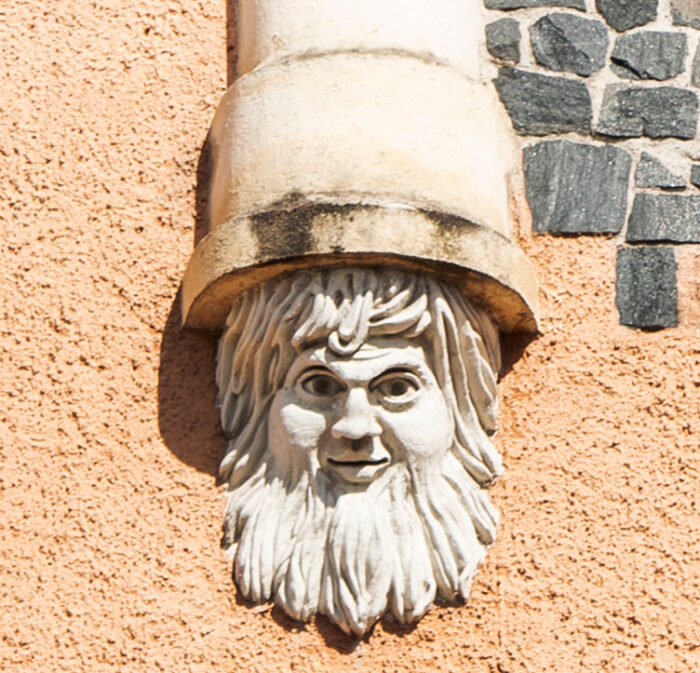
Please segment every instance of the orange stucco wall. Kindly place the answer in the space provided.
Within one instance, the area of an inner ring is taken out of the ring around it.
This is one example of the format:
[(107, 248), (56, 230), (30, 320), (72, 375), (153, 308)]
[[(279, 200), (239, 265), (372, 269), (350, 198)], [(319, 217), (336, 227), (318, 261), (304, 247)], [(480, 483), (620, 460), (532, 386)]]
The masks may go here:
[(322, 619), (303, 628), (266, 607), (253, 607), (237, 600), (228, 565), (218, 548), (223, 500), (213, 477), (223, 445), (214, 404), (214, 339), (206, 335), (179, 332), (178, 285), (194, 243), (197, 167), (202, 144), (227, 78), (225, 2), (215, 0), (6, 0), (0, 8), (2, 103), (0, 107), (1, 255), (0, 368), (0, 670), (8, 672), (91, 671), (338, 671), (468, 671), (472, 673), (686, 673), (700, 668), (700, 253), (692, 246), (679, 250), (681, 328), (650, 334), (619, 327), (614, 306), (615, 242), (607, 239), (522, 237), (540, 275), (543, 334), (503, 379), (500, 443), (508, 473), (491, 491), (502, 516), (501, 536), (478, 577), (468, 606), (434, 608), (415, 628), (400, 629), (387, 620), (365, 640), (350, 640)]

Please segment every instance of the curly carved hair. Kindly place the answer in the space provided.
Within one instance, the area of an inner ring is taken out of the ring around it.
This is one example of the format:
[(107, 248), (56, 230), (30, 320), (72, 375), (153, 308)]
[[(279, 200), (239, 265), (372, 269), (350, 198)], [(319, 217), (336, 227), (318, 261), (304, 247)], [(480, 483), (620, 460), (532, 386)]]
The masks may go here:
[(216, 375), (222, 426), (230, 442), (220, 468), (220, 478), (234, 488), (264, 467), (267, 444), (267, 417), (272, 400), (298, 353), (312, 344), (323, 343), (340, 355), (350, 356), (371, 337), (401, 336), (419, 341), (451, 410), (454, 426), (453, 453), (482, 487), (501, 472), (501, 460), (491, 441), (497, 422), (497, 377), (500, 367), (499, 332), (486, 312), (471, 305), (456, 289), (430, 276), (392, 269), (332, 268), (299, 272), (265, 282), (238, 297), (231, 310), (219, 345)]

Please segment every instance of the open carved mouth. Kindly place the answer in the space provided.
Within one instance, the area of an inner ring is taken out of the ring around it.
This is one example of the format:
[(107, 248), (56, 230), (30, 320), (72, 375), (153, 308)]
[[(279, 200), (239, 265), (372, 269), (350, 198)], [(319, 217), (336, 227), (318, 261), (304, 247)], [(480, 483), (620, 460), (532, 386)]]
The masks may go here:
[(385, 457), (377, 461), (367, 460), (347, 461), (343, 461), (331, 458), (327, 458), (329, 462), (335, 465), (344, 466), (360, 467), (367, 466), (374, 466), (383, 464), (389, 462), (389, 458)]

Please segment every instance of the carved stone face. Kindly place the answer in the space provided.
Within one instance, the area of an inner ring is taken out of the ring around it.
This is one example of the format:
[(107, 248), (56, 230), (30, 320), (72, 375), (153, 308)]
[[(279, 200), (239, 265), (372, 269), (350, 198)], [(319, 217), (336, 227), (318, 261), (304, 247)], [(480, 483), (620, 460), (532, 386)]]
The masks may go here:
[(435, 458), (442, 459), (452, 443), (451, 419), (447, 403), (421, 347), (401, 337), (391, 339), (371, 338), (349, 357), (337, 354), (326, 346), (312, 347), (303, 350), (293, 362), (282, 388), (274, 397), (268, 422), (268, 433), (271, 450), (278, 456), (294, 457), (314, 473), (319, 468), (340, 486), (356, 486), (379, 479), (397, 463)]
[(437, 598), (449, 601), (468, 596), (473, 578), (495, 536), (497, 516), (485, 488), (500, 471), (500, 458), (493, 445), (497, 411), (498, 332), (487, 314), (469, 305), (456, 290), (432, 278), (395, 270), (338, 268), (303, 272), (265, 283), (239, 298), (231, 311), (220, 345), (217, 372), (222, 425), (230, 441), (219, 472), (228, 486), (223, 545), (234, 561), (234, 576), (242, 596), (255, 602), (273, 600), (295, 619), (308, 620), (316, 614), (326, 615), (348, 633), (363, 634), (387, 611), (404, 624), (420, 618)]

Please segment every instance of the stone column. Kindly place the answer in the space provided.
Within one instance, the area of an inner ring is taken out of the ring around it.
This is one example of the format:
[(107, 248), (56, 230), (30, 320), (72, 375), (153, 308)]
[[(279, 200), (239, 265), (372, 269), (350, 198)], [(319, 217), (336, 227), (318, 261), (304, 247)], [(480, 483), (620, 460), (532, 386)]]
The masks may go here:
[(536, 281), (530, 263), (511, 239), (512, 222), (521, 197), (518, 162), (510, 125), (490, 84), (480, 78), (480, 53), (483, 31), (481, 2), (465, 0), (239, 0), (238, 77), (221, 102), (211, 129), (214, 165), (209, 206), (209, 235), (197, 246), (183, 282), (183, 320), (187, 326), (220, 329), (234, 295), (256, 283), (294, 267), (371, 262), (432, 270), (456, 282), (469, 297), (488, 308), (504, 331), (533, 331), (536, 324)]

